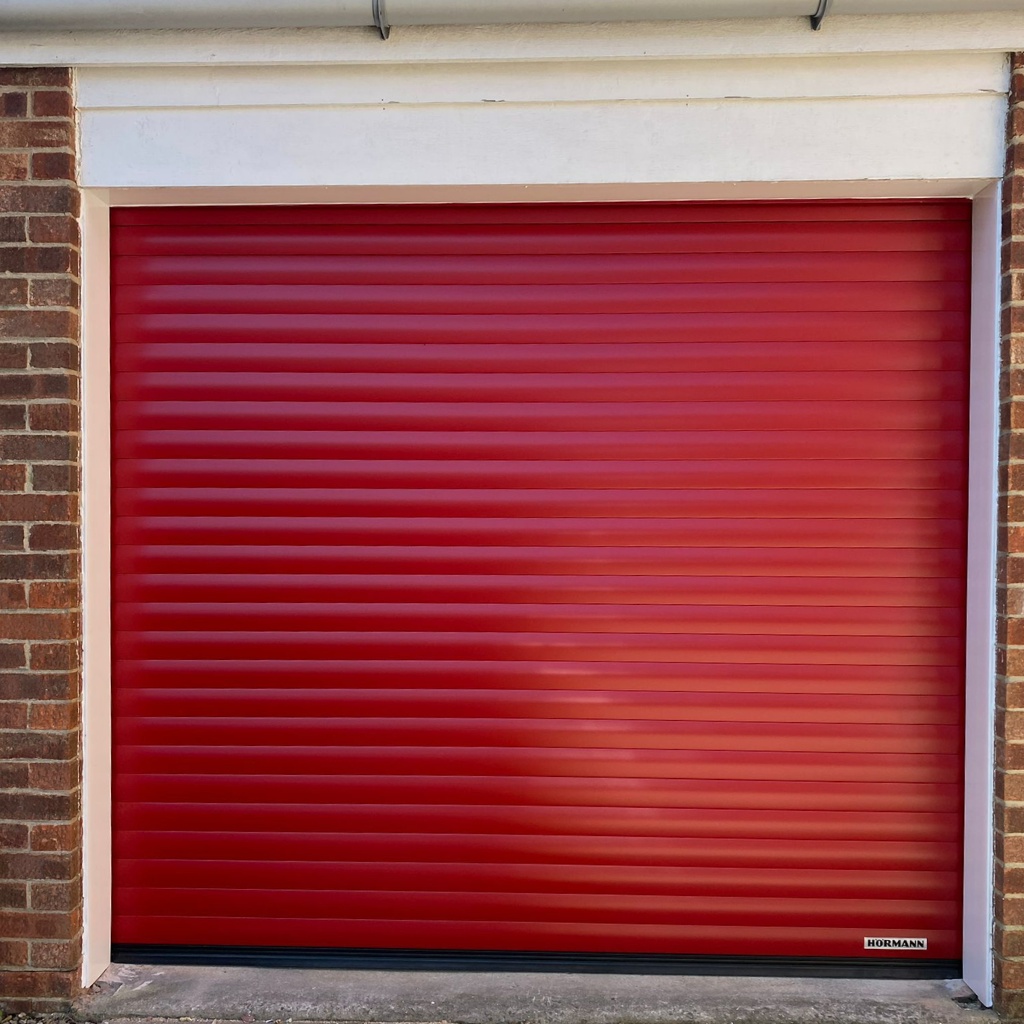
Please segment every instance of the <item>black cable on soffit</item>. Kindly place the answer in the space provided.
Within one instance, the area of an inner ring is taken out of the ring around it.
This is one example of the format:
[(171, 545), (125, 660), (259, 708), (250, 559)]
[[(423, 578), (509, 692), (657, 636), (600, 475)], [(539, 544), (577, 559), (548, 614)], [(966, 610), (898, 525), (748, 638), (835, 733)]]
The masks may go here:
[(486, 951), (394, 949), (134, 944), (113, 944), (112, 961), (119, 963), (354, 969), (424, 971), (500, 971), (674, 975), (701, 975), (900, 979), (954, 979), (962, 977), (961, 960), (873, 958), (691, 956), (658, 954), (572, 953), (533, 951)]

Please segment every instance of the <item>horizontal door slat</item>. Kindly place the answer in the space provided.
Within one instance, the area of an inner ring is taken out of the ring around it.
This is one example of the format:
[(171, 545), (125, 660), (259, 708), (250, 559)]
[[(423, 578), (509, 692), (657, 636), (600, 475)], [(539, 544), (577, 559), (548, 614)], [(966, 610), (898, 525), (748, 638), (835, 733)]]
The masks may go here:
[(313, 285), (356, 284), (488, 284), (497, 280), (509, 284), (580, 284), (773, 282), (928, 281), (966, 282), (971, 266), (966, 254), (958, 252), (894, 251), (820, 253), (811, 261), (802, 253), (751, 253), (551, 255), (446, 255), (412, 256), (397, 254), (348, 256), (340, 255), (246, 255), (118, 256), (113, 259), (113, 273), (119, 286), (236, 284), (240, 282)]
[(283, 677), (303, 687), (343, 690), (370, 686), (432, 689), (460, 687), (477, 688), (485, 678), (497, 689), (605, 689), (680, 692), (768, 693), (960, 695), (963, 671), (957, 666), (887, 666), (768, 664), (751, 673), (741, 664), (667, 664), (628, 662), (581, 662), (437, 660), (431, 661), (344, 659), (313, 659), (292, 651), (290, 658), (256, 660), (249, 658), (203, 660), (178, 656), (137, 659), (122, 657), (116, 659), (118, 671), (151, 686), (193, 686), (261, 688), (279, 686)]

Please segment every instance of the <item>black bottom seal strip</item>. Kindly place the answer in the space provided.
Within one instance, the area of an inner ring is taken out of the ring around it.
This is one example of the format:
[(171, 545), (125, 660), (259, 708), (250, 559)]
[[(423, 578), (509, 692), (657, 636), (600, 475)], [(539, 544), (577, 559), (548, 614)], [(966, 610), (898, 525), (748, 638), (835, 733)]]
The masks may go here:
[(111, 959), (117, 963), (164, 965), (207, 965), (369, 970), (590, 973), (624, 974), (905, 979), (951, 979), (963, 977), (961, 960), (887, 957), (759, 957), (523, 951), (487, 951), (196, 945), (114, 944)]

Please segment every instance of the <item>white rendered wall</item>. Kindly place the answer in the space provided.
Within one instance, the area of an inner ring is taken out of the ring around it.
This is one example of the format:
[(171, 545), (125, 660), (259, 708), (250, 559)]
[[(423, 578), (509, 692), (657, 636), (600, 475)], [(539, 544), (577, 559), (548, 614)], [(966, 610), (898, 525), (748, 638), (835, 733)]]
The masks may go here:
[(232, 66), (87, 67), (78, 72), (83, 185), (94, 188), (511, 186), (822, 181), (835, 182), (957, 180), (977, 183), (968, 193), (1001, 174), (1006, 57), (998, 52), (953, 53), (931, 54), (666, 59), (506, 60), (496, 64), (469, 62), (250, 67)]

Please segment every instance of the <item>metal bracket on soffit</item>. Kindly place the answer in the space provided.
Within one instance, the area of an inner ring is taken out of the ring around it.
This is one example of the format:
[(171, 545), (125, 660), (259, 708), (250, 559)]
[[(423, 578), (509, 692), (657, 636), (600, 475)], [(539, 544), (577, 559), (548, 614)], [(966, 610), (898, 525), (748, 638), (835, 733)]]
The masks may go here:
[[(388, 40), (390, 33), (390, 26), (387, 20), (386, 9), (386, 0), (372, 0), (372, 15), (374, 23), (380, 34), (382, 40)], [(830, 0), (825, 0), (826, 4)]]

